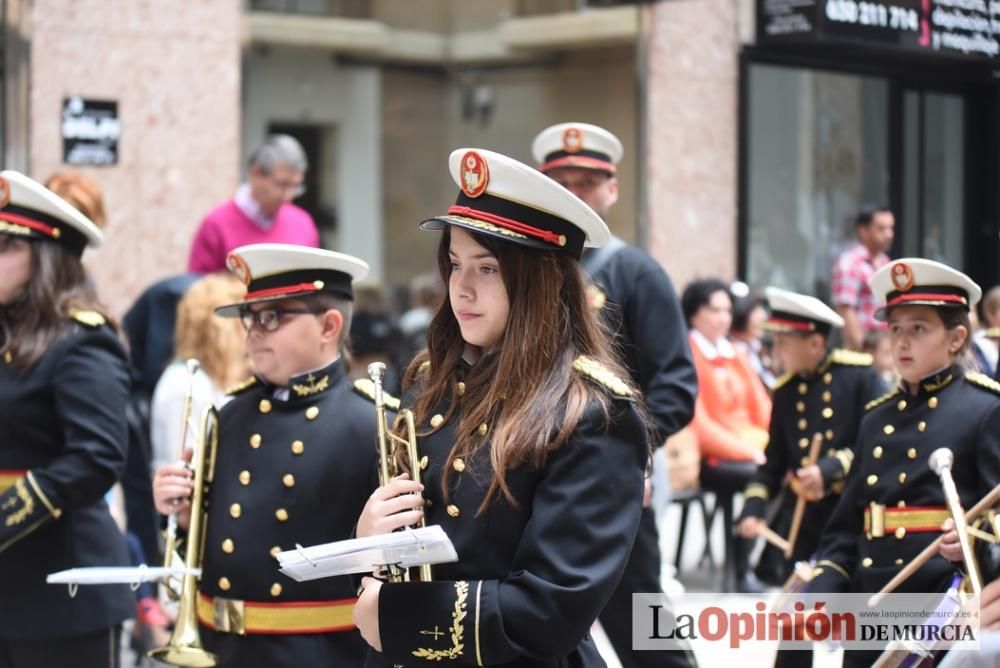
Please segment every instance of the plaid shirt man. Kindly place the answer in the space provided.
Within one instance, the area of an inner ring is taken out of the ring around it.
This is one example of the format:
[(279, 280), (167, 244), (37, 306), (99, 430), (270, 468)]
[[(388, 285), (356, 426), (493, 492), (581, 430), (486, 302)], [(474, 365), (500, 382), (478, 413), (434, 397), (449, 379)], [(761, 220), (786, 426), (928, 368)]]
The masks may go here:
[(855, 310), (860, 325), (864, 334), (880, 329), (884, 329), (885, 325), (874, 318), (876, 304), (868, 282), (878, 269), (890, 261), (889, 256), (881, 252), (872, 260), (867, 249), (860, 243), (841, 254), (834, 267), (832, 287), (834, 306), (846, 306)]

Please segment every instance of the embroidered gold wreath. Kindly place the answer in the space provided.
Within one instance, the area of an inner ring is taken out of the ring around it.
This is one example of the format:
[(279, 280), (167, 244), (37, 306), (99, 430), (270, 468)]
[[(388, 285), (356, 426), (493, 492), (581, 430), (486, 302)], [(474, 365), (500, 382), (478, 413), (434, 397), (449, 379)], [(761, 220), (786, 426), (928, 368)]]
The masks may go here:
[(468, 583), (464, 581), (455, 582), (456, 599), (452, 615), (451, 637), (452, 647), (444, 650), (437, 650), (426, 648), (419, 648), (411, 652), (414, 656), (432, 661), (439, 661), (443, 659), (454, 659), (461, 655), (464, 650), (464, 620), (467, 616), (466, 605), (468, 593)]

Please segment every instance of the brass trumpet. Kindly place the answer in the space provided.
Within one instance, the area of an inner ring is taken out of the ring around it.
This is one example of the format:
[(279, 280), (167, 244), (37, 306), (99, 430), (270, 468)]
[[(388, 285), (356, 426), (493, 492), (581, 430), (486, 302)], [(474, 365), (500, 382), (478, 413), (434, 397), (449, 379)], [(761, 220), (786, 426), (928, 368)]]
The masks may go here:
[[(147, 655), (156, 661), (172, 665), (195, 668), (210, 668), (217, 665), (217, 656), (203, 648), (199, 632), (196, 608), (198, 590), (197, 583), (198, 577), (191, 573), (202, 566), (206, 525), (205, 518), (206, 489), (213, 481), (218, 442), (218, 414), (214, 407), (204, 409), (201, 419), (198, 444), (193, 463), (194, 475), (191, 510), (184, 561), (188, 573), (183, 576), (179, 597), (178, 615), (170, 640), (166, 646), (151, 650)], [(170, 564), (176, 558), (169, 552), (166, 558)]]
[[(397, 446), (405, 446), (406, 450), (410, 476), (414, 482), (421, 483), (421, 463), (417, 447), (415, 422), (413, 412), (409, 409), (399, 410), (391, 430), (388, 426), (387, 412), (382, 384), (387, 365), (377, 361), (367, 367), (368, 374), (374, 385), (379, 461), (379, 484), (384, 487), (396, 476), (403, 472), (396, 450)], [(409, 573), (394, 565), (388, 565), (389, 580), (396, 582), (409, 580)], [(424, 564), (419, 567), (420, 581), (431, 581), (432, 572), (430, 564)], [(422, 516), (418, 523), (421, 528), (426, 525)], [(396, 431), (403, 431), (401, 436)]]

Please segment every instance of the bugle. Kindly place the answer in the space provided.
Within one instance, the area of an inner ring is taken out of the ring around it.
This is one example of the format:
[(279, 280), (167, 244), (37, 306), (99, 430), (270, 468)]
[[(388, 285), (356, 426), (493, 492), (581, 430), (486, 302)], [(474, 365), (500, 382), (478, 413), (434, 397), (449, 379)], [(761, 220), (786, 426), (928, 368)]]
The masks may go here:
[(217, 657), (203, 648), (199, 632), (196, 607), (198, 594), (197, 577), (190, 573), (201, 567), (206, 526), (205, 499), (206, 488), (213, 481), (218, 441), (218, 415), (214, 407), (209, 406), (202, 414), (197, 449), (193, 458), (193, 484), (190, 519), (187, 534), (184, 563), (189, 572), (183, 577), (179, 595), (178, 616), (168, 644), (150, 651), (147, 656), (162, 663), (193, 668), (210, 668), (217, 665)]
[[(415, 422), (413, 412), (409, 409), (399, 410), (391, 430), (388, 425), (387, 412), (382, 382), (386, 368), (385, 363), (375, 362), (368, 366), (367, 371), (374, 385), (379, 463), (379, 485), (384, 486), (403, 471), (396, 448), (400, 446), (405, 447), (410, 477), (416, 484), (421, 482), (421, 462), (417, 447)], [(390, 581), (401, 581), (409, 579), (409, 573), (390, 563), (387, 568)], [(419, 567), (420, 581), (430, 581), (432, 576), (431, 565), (424, 564)], [(417, 522), (420, 527), (425, 527), (425, 521), (423, 517)], [(402, 435), (396, 432), (401, 431)]]

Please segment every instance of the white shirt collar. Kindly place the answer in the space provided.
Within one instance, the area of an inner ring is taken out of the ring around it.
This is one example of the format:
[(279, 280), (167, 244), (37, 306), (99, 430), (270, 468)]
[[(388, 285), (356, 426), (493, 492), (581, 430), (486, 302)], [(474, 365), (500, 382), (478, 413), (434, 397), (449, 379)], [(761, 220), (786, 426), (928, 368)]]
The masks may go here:
[(266, 215), (262, 210), (259, 204), (253, 197), (248, 183), (244, 183), (239, 186), (234, 197), (234, 202), (237, 207), (245, 215), (256, 225), (263, 230), (269, 229), (274, 223), (275, 217)]
[(711, 341), (696, 329), (691, 328), (691, 337), (699, 349), (703, 356), (710, 360), (720, 357), (730, 359), (735, 357), (735, 350), (727, 338), (723, 337), (714, 342)]

